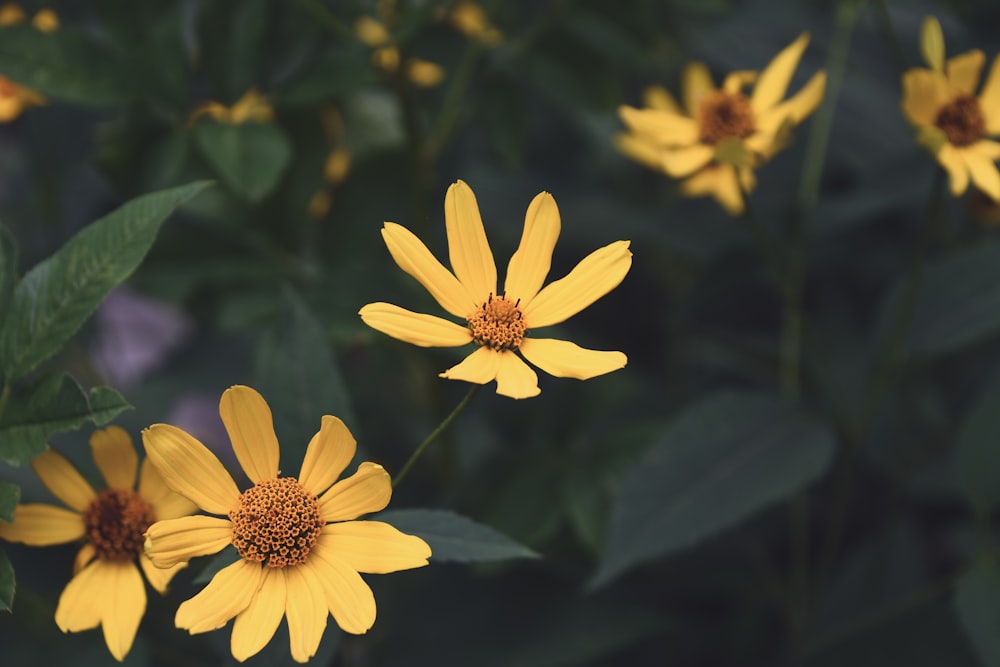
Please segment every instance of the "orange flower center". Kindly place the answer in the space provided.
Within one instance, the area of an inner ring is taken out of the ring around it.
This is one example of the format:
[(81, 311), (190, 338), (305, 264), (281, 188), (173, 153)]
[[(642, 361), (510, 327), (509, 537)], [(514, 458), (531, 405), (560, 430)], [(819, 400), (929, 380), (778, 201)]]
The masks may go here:
[(701, 101), (699, 113), (700, 138), (702, 142), (714, 145), (730, 138), (745, 138), (754, 132), (755, 120), (749, 101), (746, 96), (738, 92), (730, 94), (720, 90), (707, 95)]
[(934, 125), (943, 131), (949, 143), (958, 147), (967, 146), (977, 141), (983, 137), (985, 129), (985, 121), (979, 101), (976, 97), (969, 95), (960, 95), (941, 109), (935, 118)]
[(473, 336), (473, 341), (480, 346), (486, 346), (496, 351), (518, 349), (527, 329), (518, 301), (511, 301), (505, 296), (494, 297), (492, 293), (487, 300), (467, 317), (468, 326)]
[(155, 520), (155, 516), (152, 506), (135, 491), (120, 489), (105, 489), (100, 492), (83, 513), (87, 539), (96, 549), (98, 556), (104, 560), (117, 561), (131, 560), (143, 553), (144, 533)]
[(261, 481), (242, 494), (237, 508), (229, 512), (229, 517), (233, 524), (232, 542), (242, 558), (276, 568), (302, 564), (315, 544), (325, 522), (320, 515), (317, 498), (310, 493), (292, 476)]

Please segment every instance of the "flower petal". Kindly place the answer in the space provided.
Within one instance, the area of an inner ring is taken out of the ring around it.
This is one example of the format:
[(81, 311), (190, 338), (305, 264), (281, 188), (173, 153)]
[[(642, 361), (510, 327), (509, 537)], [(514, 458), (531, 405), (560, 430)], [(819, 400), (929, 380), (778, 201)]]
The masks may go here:
[(291, 655), (294, 660), (301, 663), (306, 662), (315, 655), (327, 625), (328, 609), (322, 584), (315, 573), (314, 568), (298, 566), (285, 568), (287, 589), (286, 609)]
[(499, 354), (499, 364), (497, 372), (497, 389), (495, 393), (517, 399), (531, 398), (540, 394), (540, 389), (537, 384), (537, 374), (512, 351), (506, 351)]
[(757, 132), (767, 132), (772, 135), (777, 134), (782, 124), (787, 121), (797, 125), (814, 112), (822, 101), (824, 96), (827, 77), (825, 71), (819, 71), (794, 96), (758, 116)]
[(158, 593), (163, 594), (167, 592), (170, 581), (179, 571), (187, 567), (187, 562), (181, 562), (169, 568), (157, 568), (144, 553), (137, 557), (142, 570), (150, 584)]
[(526, 213), (524, 227), (518, 248), (511, 258), (507, 270), (504, 289), (505, 295), (512, 300), (520, 300), (527, 303), (535, 296), (543, 284), (550, 270), (553, 251), (559, 235), (561, 226), (559, 210), (553, 197), (548, 192), (542, 192), (535, 197), (530, 204)]
[(352, 634), (364, 634), (373, 626), (376, 616), (376, 605), (373, 593), (357, 572), (335, 557), (333, 553), (317, 544), (311, 553), (306, 565), (313, 569), (322, 585), (328, 609), (341, 629)]
[(385, 222), (382, 232), (382, 236), (391, 255), (400, 268), (419, 282), (445, 310), (456, 316), (464, 318), (475, 305), (478, 296), (471, 295), (464, 285), (446, 268), (436, 259), (422, 241), (406, 228), (391, 222)]
[(758, 74), (755, 70), (737, 70), (727, 74), (721, 87), (723, 91), (731, 95), (741, 92), (745, 87), (753, 84), (757, 80)]
[(310, 440), (302, 465), (298, 481), (308, 491), (316, 496), (327, 490), (341, 475), (356, 453), (356, 441), (341, 419), (326, 414), (322, 418), (320, 431)]
[(612, 137), (616, 148), (627, 157), (649, 168), (659, 171), (663, 170), (661, 155), (664, 149), (641, 135), (629, 132), (621, 132)]
[(947, 81), (941, 73), (921, 68), (913, 68), (905, 72), (902, 77), (903, 91), (902, 109), (904, 114), (914, 126), (931, 126), (941, 108), (950, 101), (951, 95)]
[(414, 535), (405, 534), (389, 524), (378, 521), (347, 521), (325, 526), (317, 541), (348, 566), (359, 573), (382, 574), (425, 566), (431, 556), (431, 549), (423, 539)]
[(682, 74), (682, 98), (688, 114), (692, 119), (700, 117), (701, 102), (706, 95), (716, 92), (715, 86), (707, 66), (701, 62), (692, 62), (684, 67)]
[(235, 455), (250, 480), (255, 483), (268, 479), (276, 478), (279, 473), (279, 445), (274, 431), (272, 414), (266, 402), (258, 392), (247, 386), (237, 385), (225, 390), (220, 401), (220, 415), (230, 438)]
[(990, 135), (1000, 135), (1000, 54), (994, 60), (986, 79), (979, 97), (980, 105), (985, 121), (985, 134)]
[(217, 553), (232, 542), (233, 527), (229, 519), (199, 515), (194, 515), (154, 522), (146, 531), (145, 554), (152, 559), (155, 566), (165, 568), (201, 556)]
[(445, 205), (445, 218), (450, 261), (456, 276), (477, 303), (481, 303), (491, 294), (496, 294), (497, 284), (497, 272), (493, 256), (487, 240), (475, 195), (466, 183), (460, 180), (450, 186), (446, 194)]
[(776, 105), (782, 100), (793, 75), (809, 42), (809, 33), (802, 33), (798, 38), (776, 55), (760, 74), (751, 97), (751, 108), (755, 114), (759, 114)]
[(520, 347), (521, 354), (530, 362), (542, 370), (556, 377), (568, 377), (582, 380), (605, 374), (625, 367), (628, 358), (623, 353), (616, 351), (602, 351), (586, 349), (567, 341), (552, 339), (525, 338)]
[(742, 193), (737, 178), (735, 169), (729, 165), (720, 165), (713, 168), (704, 170), (683, 181), (680, 185), (680, 192), (685, 196), (693, 197), (711, 195), (731, 215), (735, 216), (743, 213), (745, 205)]
[(378, 302), (368, 304), (361, 309), (359, 313), (365, 324), (396, 339), (422, 347), (456, 347), (472, 342), (472, 335), (468, 328), (435, 316), (413, 312), (388, 303)]
[(988, 159), (993, 161), (1000, 160), (1000, 142), (988, 140), (980, 140), (970, 147), (970, 148)]
[(273, 568), (265, 567), (262, 581), (259, 589), (247, 607), (236, 616), (231, 637), (231, 651), (234, 658), (241, 663), (256, 654), (268, 644), (278, 627), (286, 610), (286, 578), (284, 568)]
[(967, 166), (973, 183), (983, 192), (990, 196), (995, 201), (1000, 201), (1000, 173), (995, 162), (982, 153), (970, 147), (960, 151), (960, 155)]
[(485, 384), (493, 381), (496, 377), (499, 361), (499, 353), (491, 348), (483, 346), (477, 349), (458, 364), (439, 374), (439, 377), (470, 382), (476, 384)]
[(197, 505), (187, 498), (171, 490), (148, 457), (141, 462), (138, 490), (140, 496), (152, 505), (156, 520), (172, 519), (193, 514), (197, 509)]
[(32, 460), (31, 465), (38, 477), (54, 496), (71, 508), (82, 513), (96, 497), (95, 491), (68, 459), (49, 448)]
[(684, 146), (698, 143), (700, 130), (697, 122), (691, 118), (666, 111), (655, 109), (638, 109), (624, 105), (619, 107), (618, 112), (621, 119), (629, 129), (661, 144), (669, 146)]
[(682, 114), (684, 113), (674, 97), (667, 89), (662, 86), (656, 85), (651, 85), (646, 87), (643, 91), (642, 97), (644, 106), (651, 108), (670, 112), (676, 114)]
[(941, 148), (936, 157), (939, 163), (945, 168), (949, 175), (951, 193), (955, 196), (962, 195), (968, 187), (969, 181), (969, 171), (957, 148), (946, 142)]
[(217, 572), (203, 590), (180, 605), (175, 616), (175, 624), (178, 628), (186, 629), (191, 635), (210, 631), (223, 627), (232, 618), (246, 609), (259, 589), (266, 568), (255, 562), (241, 559)]
[(107, 587), (98, 593), (102, 598), (102, 628), (105, 641), (110, 652), (119, 662), (123, 660), (131, 648), (137, 631), (146, 607), (147, 598), (143, 581), (138, 569), (132, 561), (119, 562), (97, 561), (102, 568), (107, 570)]
[(950, 84), (961, 93), (967, 95), (974, 95), (985, 60), (985, 55), (981, 50), (975, 49), (946, 60), (946, 76)]
[(678, 178), (687, 176), (705, 167), (714, 158), (714, 147), (699, 143), (687, 147), (665, 150), (661, 154), (662, 165), (663, 169), (669, 176)]
[(166, 483), (173, 490), (188, 498), (209, 513), (224, 515), (238, 503), (241, 494), (232, 478), (215, 455), (195, 438), (179, 428), (165, 424), (155, 424), (142, 431), (142, 437), (147, 456), (151, 460)]
[(74, 576), (82, 570), (92, 561), (97, 557), (97, 552), (92, 543), (86, 542), (77, 553), (76, 557), (74, 559), (73, 570)]
[(527, 325), (530, 329), (543, 327), (561, 322), (584, 309), (616, 287), (628, 272), (632, 262), (632, 253), (628, 250), (630, 241), (617, 241), (595, 251), (582, 260), (567, 276), (544, 287), (530, 303), (521, 305)]
[(29, 503), (15, 506), (13, 524), (0, 520), (0, 537), (8, 541), (22, 543), (31, 546), (46, 546), (70, 542), (84, 537), (86, 529), (81, 514), (54, 505)]
[(371, 462), (363, 462), (355, 474), (338, 482), (319, 498), (319, 510), (323, 519), (329, 523), (354, 519), (364, 514), (379, 511), (386, 507), (391, 497), (392, 489), (389, 475), (382, 466)]
[(105, 566), (107, 561), (95, 560), (73, 577), (61, 593), (55, 614), (55, 622), (62, 632), (76, 632), (93, 629), (100, 625), (104, 607), (107, 602), (104, 594), (110, 585), (112, 574)]
[(131, 437), (124, 429), (116, 425), (111, 425), (106, 428), (95, 430), (91, 435), (89, 441), (93, 458), (101, 472), (108, 487), (113, 488), (131, 490), (135, 488), (136, 475), (138, 468), (138, 456)]

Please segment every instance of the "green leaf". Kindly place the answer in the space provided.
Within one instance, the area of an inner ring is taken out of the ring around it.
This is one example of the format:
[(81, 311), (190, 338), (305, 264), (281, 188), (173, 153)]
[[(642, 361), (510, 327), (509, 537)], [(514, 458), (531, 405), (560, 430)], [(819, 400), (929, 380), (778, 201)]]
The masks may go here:
[(15, 591), (15, 579), (13, 567), (4, 551), (0, 549), (0, 611), (12, 611)]
[(0, 359), (8, 382), (22, 378), (58, 351), (89, 317), (111, 289), (126, 279), (139, 265), (151, 246), (163, 221), (176, 209), (204, 189), (210, 182), (199, 182), (139, 197), (81, 230), (61, 248), (30, 270), (15, 288), (8, 318), (0, 334)]
[(539, 558), (537, 553), (505, 536), (492, 528), (447, 510), (415, 509), (383, 511), (369, 518), (388, 523), (405, 533), (417, 535), (426, 541), (432, 550), (431, 562), (475, 562), (494, 561), (518, 558)]
[(49, 437), (56, 433), (77, 429), (89, 421), (100, 427), (107, 423), (122, 411), (131, 407), (115, 390), (105, 387), (95, 387), (86, 394), (68, 374), (50, 374), (42, 377), (12, 397), (0, 421), (0, 459), (16, 466), (24, 464), (46, 449)]
[(1000, 484), (996, 483), (1000, 475), (1000, 418), (1000, 375), (996, 380), (982, 392), (964, 420), (959, 432), (957, 444), (953, 452), (953, 468), (961, 490), (979, 514), (988, 515), (991, 510), (1000, 505)]
[(204, 156), (227, 186), (243, 199), (252, 202), (260, 201), (274, 189), (291, 161), (292, 153), (291, 143), (284, 131), (276, 125), (263, 123), (249, 122), (237, 125), (219, 123), (212, 121), (202, 121), (195, 128), (195, 139)]
[(688, 406), (622, 481), (622, 491), (614, 509), (609, 541), (592, 586), (602, 585), (638, 563), (663, 556), (692, 545), (730, 527), (805, 486), (827, 470), (835, 443), (830, 431), (785, 402), (769, 396), (723, 392)]
[(302, 75), (275, 96), (275, 104), (285, 107), (312, 106), (375, 84), (379, 79), (378, 74), (370, 65), (368, 49), (330, 53), (315, 63)]
[(13, 514), (15, 508), (20, 500), (20, 489), (17, 485), (7, 482), (0, 482), (0, 520), (10, 523), (14, 520)]
[(18, 258), (18, 249), (14, 238), (6, 228), (0, 226), (0, 329), (7, 315), (15, 284)]
[(1000, 635), (997, 631), (1000, 626), (1000, 573), (994, 568), (979, 567), (962, 575), (957, 584), (954, 599), (956, 609), (963, 629), (971, 641), (983, 664), (988, 667), (1000, 667)]

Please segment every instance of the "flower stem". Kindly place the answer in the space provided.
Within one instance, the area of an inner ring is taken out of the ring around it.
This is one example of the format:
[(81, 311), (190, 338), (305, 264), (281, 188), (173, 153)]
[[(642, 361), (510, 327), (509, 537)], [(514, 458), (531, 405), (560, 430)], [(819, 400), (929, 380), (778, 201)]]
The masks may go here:
[(10, 396), (11, 388), (9, 383), (5, 382), (3, 385), (2, 390), (0, 390), (0, 418), (4, 413)]
[(471, 401), (473, 397), (483, 385), (473, 384), (465, 396), (452, 411), (420, 444), (413, 453), (400, 471), (394, 478), (392, 482), (392, 487), (395, 488), (406, 476), (416, 462), (429, 447), (447, 428)]

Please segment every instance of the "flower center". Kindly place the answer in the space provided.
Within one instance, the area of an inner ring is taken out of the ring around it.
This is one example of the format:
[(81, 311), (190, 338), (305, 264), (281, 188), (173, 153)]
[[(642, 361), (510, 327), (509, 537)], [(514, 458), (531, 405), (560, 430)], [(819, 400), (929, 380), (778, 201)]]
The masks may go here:
[(511, 301), (505, 296), (494, 297), (492, 293), (487, 300), (467, 317), (468, 326), (473, 336), (473, 341), (480, 346), (486, 346), (496, 351), (518, 349), (527, 329), (518, 301)]
[(0, 75), (0, 97), (10, 97), (14, 96), (16, 92), (14, 86), (10, 80)]
[(970, 95), (960, 95), (941, 109), (935, 118), (934, 125), (943, 131), (948, 140), (952, 145), (960, 147), (970, 145), (983, 137), (985, 129), (985, 120), (978, 99)]
[(105, 560), (118, 561), (132, 560), (143, 552), (144, 534), (148, 528), (156, 520), (152, 506), (135, 491), (120, 489), (105, 489), (100, 492), (83, 513), (87, 539), (95, 548), (99, 557)]
[(754, 132), (755, 119), (747, 97), (739, 92), (730, 94), (723, 91), (717, 91), (704, 97), (700, 104), (699, 113), (700, 138), (702, 142), (715, 145), (729, 138), (745, 138)]
[(310, 493), (292, 476), (261, 481), (242, 494), (237, 508), (229, 512), (229, 517), (233, 524), (232, 542), (242, 558), (276, 568), (301, 564), (315, 545), (322, 527), (325, 523), (320, 514), (316, 497)]

